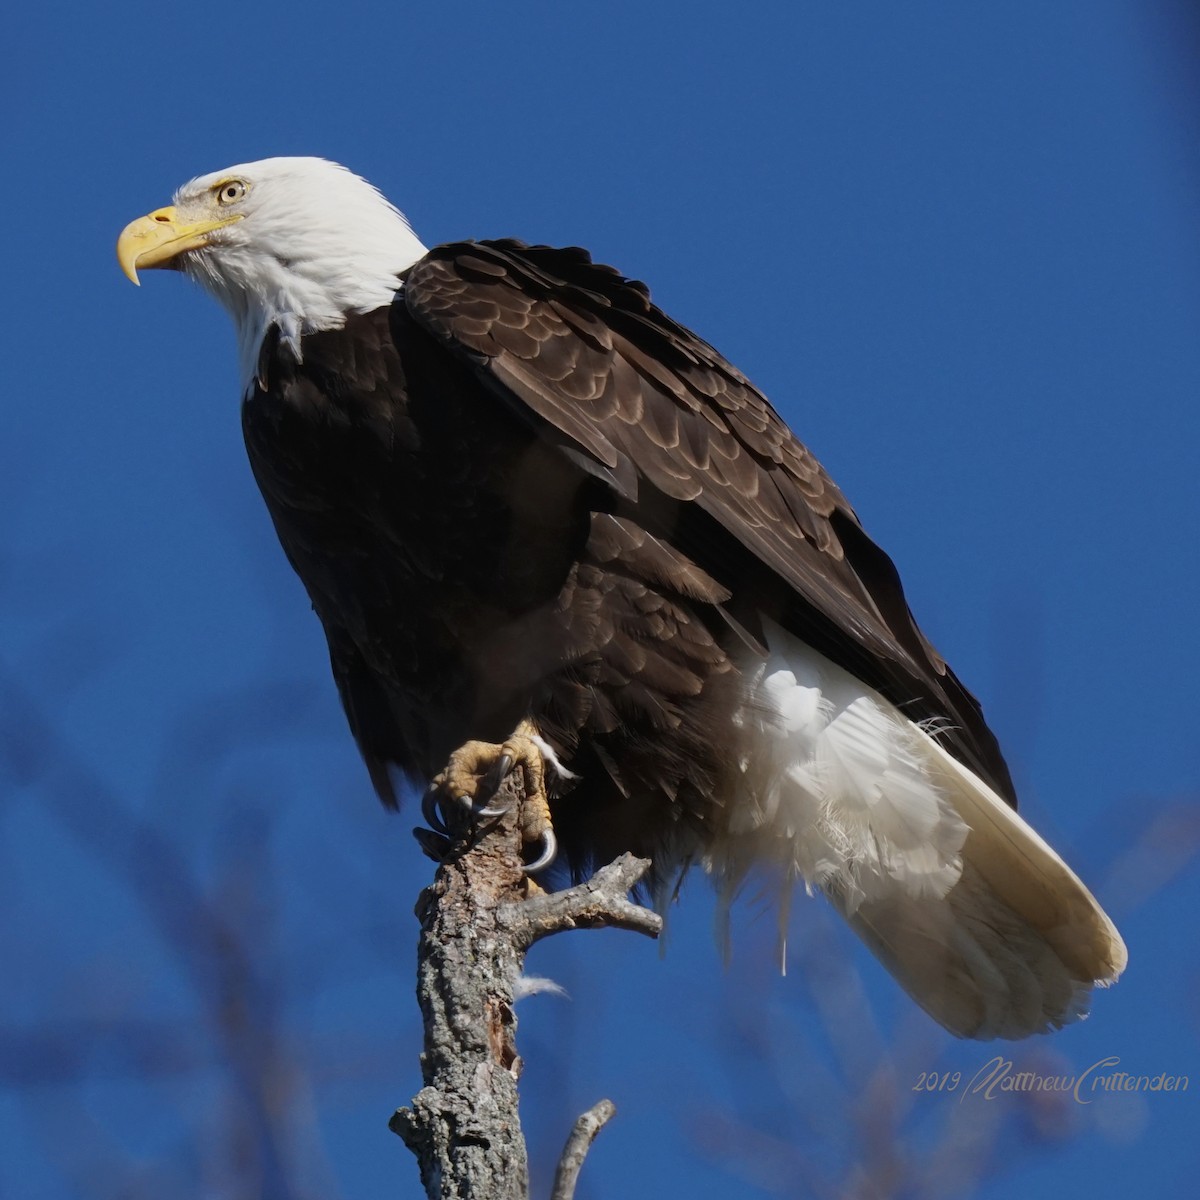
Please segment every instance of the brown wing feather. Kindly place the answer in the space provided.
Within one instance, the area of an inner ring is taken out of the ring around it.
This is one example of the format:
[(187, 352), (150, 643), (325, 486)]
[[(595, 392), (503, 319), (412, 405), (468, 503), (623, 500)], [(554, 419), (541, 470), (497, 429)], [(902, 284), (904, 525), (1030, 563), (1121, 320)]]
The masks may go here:
[[(705, 342), (653, 306), (644, 286), (590, 261), (586, 253), (507, 241), (449, 244), (435, 249), (412, 269), (404, 285), (407, 308), (417, 321), (456, 353), (469, 359), (499, 395), (521, 404), (565, 438), (565, 448), (606, 479), (627, 503), (645, 506), (655, 491), (677, 510), (694, 504), (790, 588), (795, 601), (772, 615), (903, 707), (914, 719), (935, 718), (951, 725), (940, 734), (948, 749), (1016, 804), (1011, 777), (977, 703), (924, 638), (911, 616), (894, 565), (863, 531), (851, 507), (820, 465), (751, 383)], [(688, 549), (691, 557), (736, 594), (736, 563), (707, 561)]]

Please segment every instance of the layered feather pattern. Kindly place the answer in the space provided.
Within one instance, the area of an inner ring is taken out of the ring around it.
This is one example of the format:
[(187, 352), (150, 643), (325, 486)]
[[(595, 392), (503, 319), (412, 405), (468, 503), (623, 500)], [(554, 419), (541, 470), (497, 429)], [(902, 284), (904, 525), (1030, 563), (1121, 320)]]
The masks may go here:
[(745, 665), (746, 699), (735, 719), (745, 793), (732, 808), (727, 837), (715, 842), (707, 861), (728, 901), (754, 869), (766, 865), (782, 882), (781, 914), (786, 921), (789, 888), (798, 881), (825, 894), (918, 1003), (940, 1022), (961, 1036), (1017, 1038), (1059, 1027), (1086, 1014), (1091, 986), (1112, 983), (1125, 965), (1125, 948), (1109, 918), (1057, 854), (987, 785), (943, 750), (933, 733), (905, 717), (895, 706), (787, 632), (768, 625), (768, 656)]
[(776, 627), (769, 632), (770, 657), (747, 668), (747, 701), (735, 719), (741, 735), (746, 802), (733, 806), (730, 829), (741, 859), (777, 863), (791, 875), (836, 896), (847, 914), (854, 912), (864, 900), (885, 898), (896, 893), (939, 898), (958, 880), (967, 828), (930, 775), (925, 762), (925, 734), (893, 706), (842, 669)]
[[(1082, 1016), (1091, 986), (1113, 981), (1126, 963), (1122, 940), (1083, 884), (1015, 811), (1016, 795), (1005, 760), (976, 700), (915, 624), (894, 564), (867, 534), (840, 490), (752, 382), (706, 342), (655, 307), (646, 288), (580, 251), (506, 241), (448, 243), (426, 252), (401, 215), (365, 182), (319, 159), (277, 159), (235, 167), (182, 188), (175, 206), (188, 221), (217, 221), (173, 260), (219, 299), (236, 320), (244, 375), (243, 427), (252, 465), (284, 548), (323, 623), (346, 715), (382, 800), (395, 806), (397, 772), (422, 785), (466, 739), (501, 740), (527, 719), (575, 777), (551, 803), (565, 871), (577, 877), (626, 850), (655, 859), (651, 885), (667, 891), (689, 863), (705, 861), (728, 900), (751, 874), (766, 870), (782, 883), (781, 928), (794, 885), (823, 892), (920, 1005), (958, 1035), (1020, 1037)], [(917, 485), (919, 468), (897, 461), (896, 477)], [(234, 208), (222, 208), (226, 177), (237, 185)]]

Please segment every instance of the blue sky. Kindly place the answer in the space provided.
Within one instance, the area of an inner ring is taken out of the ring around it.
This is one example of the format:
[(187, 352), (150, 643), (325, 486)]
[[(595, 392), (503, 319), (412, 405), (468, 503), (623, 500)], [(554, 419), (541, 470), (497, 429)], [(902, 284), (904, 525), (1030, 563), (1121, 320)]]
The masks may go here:
[[(0, 440), (0, 902), (11, 919), (0, 928), (0, 1196), (103, 1196), (101, 1177), (187, 1181), (197, 1194), (235, 1195), (203, 1155), (221, 1144), (241, 1052), (211, 1026), (212, 959), (179, 952), (191, 886), (260, 948), (251, 966), (263, 1022), (297, 1063), (316, 1149), (296, 1150), (322, 1196), (419, 1195), (416, 1175), (385, 1120), (417, 1087), (411, 904), (431, 873), (410, 842), (411, 817), (378, 812), (338, 712), (319, 630), (273, 539), (240, 447), (233, 338), (221, 311), (177, 277), (151, 274), (136, 291), (115, 267), (115, 234), (190, 176), (268, 154), (321, 153), (365, 174), (405, 210), (427, 244), (478, 235), (578, 244), (651, 284), (657, 301), (723, 350), (760, 385), (833, 474), (900, 569), (921, 624), (984, 702), (1013, 762), (1026, 813), (1112, 906), (1130, 943), (1131, 969), (1086, 1022), (1032, 1048), (1073, 1070), (1113, 1054), (1132, 1072), (1192, 1074), (1189, 1094), (1104, 1100), (1065, 1117), (1052, 1137), (1025, 1112), (1009, 1112), (983, 1195), (1182, 1193), (1196, 1163), (1198, 875), (1190, 860), (1200, 757), (1191, 688), (1200, 661), (1196, 402), (1200, 392), (1200, 39), (1182, 0), (946, 3), (317, 5), (296, 0), (203, 11), (140, 4), (23, 6), (5, 19), (12, 60), (0, 81), (6, 190), (3, 436)], [(566, 983), (571, 1002), (533, 998), (522, 1013), (526, 1110), (535, 1162), (543, 1163), (577, 1111), (610, 1094), (622, 1110), (588, 1162), (585, 1195), (806, 1195), (788, 1146), (838, 1178), (836, 1134), (805, 1133), (794, 1114), (813, 1109), (849, 1122), (872, 1062), (894, 1061), (917, 1147), (971, 1145), (999, 1110), (910, 1093), (913, 1072), (948, 1065), (971, 1075), (995, 1050), (943, 1039), (814, 903), (795, 914), (803, 969), (780, 981), (767, 968), (772, 923), (744, 906), (732, 969), (724, 971), (710, 941), (711, 901), (697, 879), (675, 917), (667, 957), (625, 935), (558, 939), (531, 966)], [(859, 986), (882, 1032), (860, 1036), (856, 1065), (813, 1030)], [(155, 1029), (202, 1064), (161, 1078), (133, 1063)]]

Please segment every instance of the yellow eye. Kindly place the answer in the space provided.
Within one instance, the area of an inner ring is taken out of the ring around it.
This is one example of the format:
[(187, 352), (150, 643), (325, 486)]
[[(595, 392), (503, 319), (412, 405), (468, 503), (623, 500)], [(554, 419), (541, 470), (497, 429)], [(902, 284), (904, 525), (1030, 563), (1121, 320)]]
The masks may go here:
[(247, 184), (240, 180), (225, 180), (215, 187), (218, 203), (222, 205), (235, 204), (244, 198), (248, 190)]

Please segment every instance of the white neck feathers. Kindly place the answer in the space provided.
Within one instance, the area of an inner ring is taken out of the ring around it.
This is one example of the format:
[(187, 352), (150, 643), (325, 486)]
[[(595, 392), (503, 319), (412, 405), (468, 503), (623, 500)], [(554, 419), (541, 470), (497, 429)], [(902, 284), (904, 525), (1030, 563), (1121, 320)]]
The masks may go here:
[(248, 181), (244, 218), (220, 230), (208, 246), (185, 256), (182, 268), (227, 308), (236, 325), (241, 379), (247, 388), (252, 386), (264, 337), (272, 325), (279, 328), (282, 342), (300, 360), (302, 335), (343, 326), (348, 314), (367, 312), (390, 303), (399, 285), (399, 276), (427, 252), (403, 215), (369, 184), (340, 166), (317, 159), (273, 159), (232, 168), (185, 185), (176, 197), (177, 206), (212, 187), (214, 181), (234, 176)]

